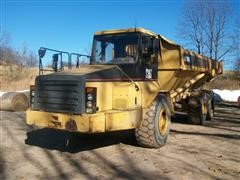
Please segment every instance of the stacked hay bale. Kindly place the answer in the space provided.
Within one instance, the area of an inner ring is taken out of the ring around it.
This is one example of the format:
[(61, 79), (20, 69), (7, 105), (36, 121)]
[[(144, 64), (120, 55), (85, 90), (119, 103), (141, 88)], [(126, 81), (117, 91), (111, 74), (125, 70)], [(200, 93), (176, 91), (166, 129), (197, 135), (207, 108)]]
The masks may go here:
[(3, 93), (1, 97), (0, 98), (0, 110), (11, 111), (26, 111), (29, 106), (29, 91), (25, 92), (9, 92)]

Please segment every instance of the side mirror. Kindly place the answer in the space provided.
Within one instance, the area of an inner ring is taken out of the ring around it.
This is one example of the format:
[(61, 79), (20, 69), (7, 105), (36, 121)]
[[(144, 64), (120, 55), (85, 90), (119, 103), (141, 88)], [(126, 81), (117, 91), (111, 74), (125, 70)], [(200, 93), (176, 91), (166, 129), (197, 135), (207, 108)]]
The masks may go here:
[(38, 51), (39, 57), (42, 58), (44, 57), (46, 53), (46, 49), (44, 49), (40, 48)]
[(54, 54), (52, 57), (52, 68), (56, 73), (58, 69), (58, 58), (59, 54)]

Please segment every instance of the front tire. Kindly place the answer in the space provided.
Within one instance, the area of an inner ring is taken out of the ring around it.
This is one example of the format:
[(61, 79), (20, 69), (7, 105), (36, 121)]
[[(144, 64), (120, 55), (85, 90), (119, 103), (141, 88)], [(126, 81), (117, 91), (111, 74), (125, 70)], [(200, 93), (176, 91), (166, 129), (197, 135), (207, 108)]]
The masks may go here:
[(152, 103), (148, 108), (142, 123), (140, 127), (136, 129), (135, 133), (138, 144), (144, 147), (155, 148), (159, 148), (165, 144), (166, 143), (170, 128), (171, 119), (171, 115), (170, 111), (169, 104), (165, 95), (159, 95)]

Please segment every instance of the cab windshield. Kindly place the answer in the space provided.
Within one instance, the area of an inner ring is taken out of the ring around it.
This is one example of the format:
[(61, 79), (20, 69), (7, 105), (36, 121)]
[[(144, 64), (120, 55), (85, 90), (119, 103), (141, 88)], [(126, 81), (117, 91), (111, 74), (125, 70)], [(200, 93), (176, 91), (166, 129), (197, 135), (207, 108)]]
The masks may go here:
[(132, 34), (104, 35), (100, 35), (94, 36), (93, 48), (92, 53), (91, 60), (91, 64), (122, 64), (135, 63), (137, 59), (137, 55), (139, 35), (135, 33), (136, 34)]

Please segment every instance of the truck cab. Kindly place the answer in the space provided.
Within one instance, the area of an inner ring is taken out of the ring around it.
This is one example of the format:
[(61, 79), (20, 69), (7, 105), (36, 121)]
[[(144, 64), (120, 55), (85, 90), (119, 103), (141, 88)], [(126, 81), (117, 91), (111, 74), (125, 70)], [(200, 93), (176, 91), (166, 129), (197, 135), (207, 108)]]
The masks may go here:
[(138, 81), (147, 80), (157, 80), (157, 66), (158, 64), (157, 57), (159, 53), (159, 40), (156, 34), (148, 32), (149, 33), (131, 30), (133, 31), (123, 32), (119, 31), (118, 33), (111, 31), (114, 33), (108, 32), (99, 32), (95, 33), (93, 44), (92, 53), (90, 63), (92, 65), (97, 65), (101, 64), (108, 65), (118, 65), (128, 76), (134, 80)]

